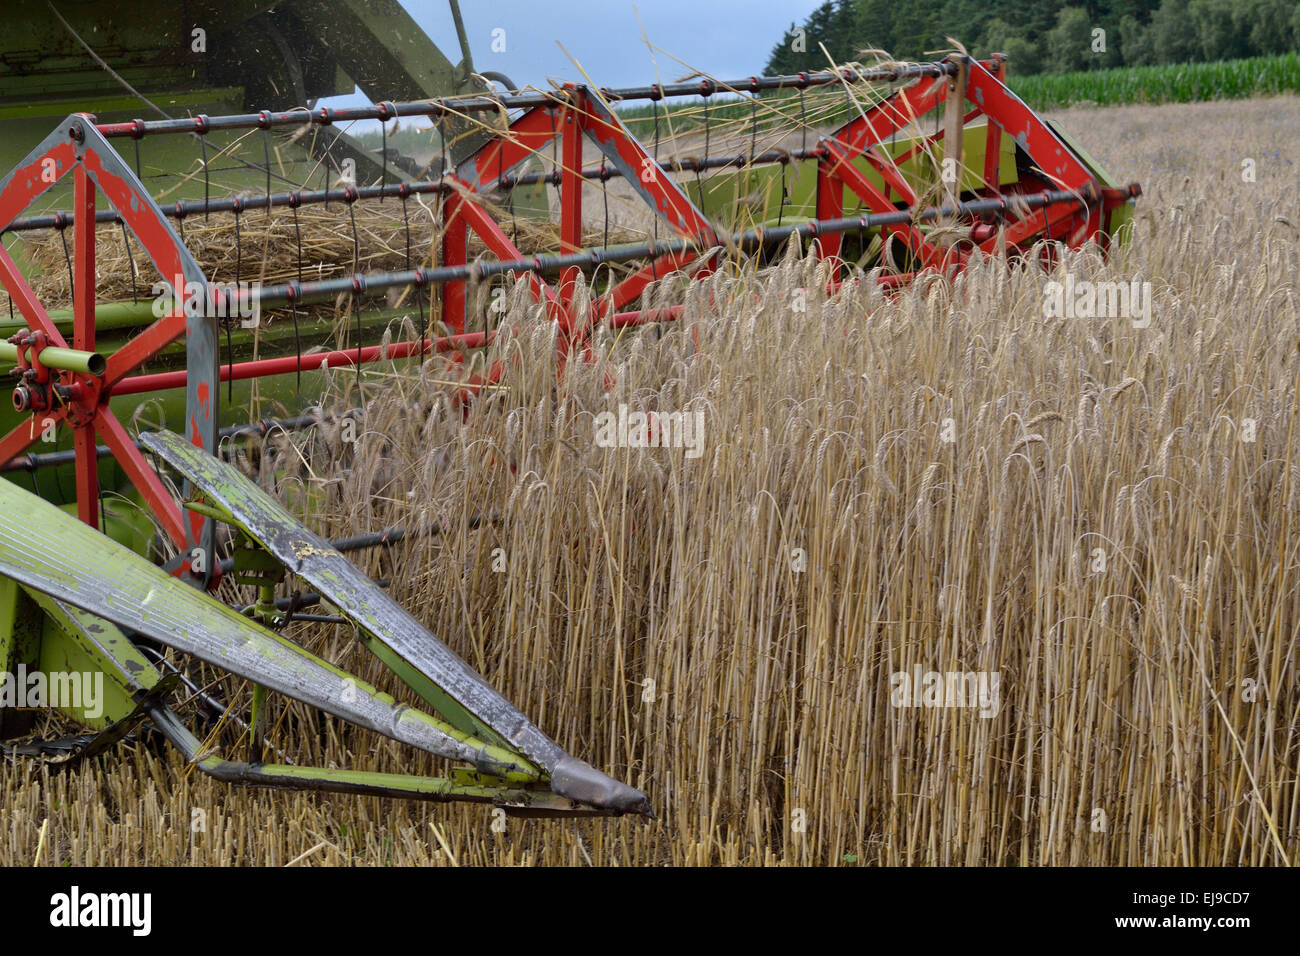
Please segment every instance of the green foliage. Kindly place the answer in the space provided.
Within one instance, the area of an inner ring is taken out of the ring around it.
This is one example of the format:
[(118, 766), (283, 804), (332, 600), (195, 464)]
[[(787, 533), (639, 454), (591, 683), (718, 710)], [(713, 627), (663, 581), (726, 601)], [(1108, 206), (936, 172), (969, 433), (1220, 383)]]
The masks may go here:
[(1216, 61), (1286, 53), (1300, 47), (1300, 0), (827, 0), (802, 24), (793, 24), (772, 52), (764, 72), (789, 73), (827, 68), (827, 55), (838, 63), (861, 58), (863, 49), (880, 49), (900, 59), (927, 59), (952, 47), (951, 38), (979, 57), (1002, 51), (1009, 55), (1013, 74), (1097, 71), (1116, 67)]
[(1046, 35), (1047, 60), (1053, 68), (1068, 71), (1087, 71), (1094, 56), (1091, 45), (1092, 22), (1085, 10), (1079, 7), (1065, 7), (1058, 12), (1056, 24)]
[(1082, 102), (1105, 104), (1185, 102), (1217, 99), (1228, 99), (1300, 91), (1300, 54), (1289, 53), (1283, 55), (1191, 64), (1170, 64), (1110, 70), (1024, 76), (1010, 75), (1009, 83), (1012, 89), (1033, 108), (1042, 110)]
[(1017, 29), (1000, 18), (992, 18), (985, 27), (981, 49), (1007, 53), (1010, 63), (1015, 64), (1017, 70), (1026, 73), (1039, 73), (1042, 65), (1038, 47), (1023, 37)]

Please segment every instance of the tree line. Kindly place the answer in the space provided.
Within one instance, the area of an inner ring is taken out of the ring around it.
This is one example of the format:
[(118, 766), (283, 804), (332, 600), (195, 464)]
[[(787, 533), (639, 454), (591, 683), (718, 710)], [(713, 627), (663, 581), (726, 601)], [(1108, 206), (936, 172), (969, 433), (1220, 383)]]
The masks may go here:
[(880, 49), (900, 60), (932, 59), (934, 52), (950, 48), (949, 37), (959, 40), (972, 55), (1008, 54), (1012, 71), (1023, 74), (1065, 72), (1118, 67), (1220, 60), (1288, 52), (1300, 46), (1300, 0), (946, 0), (827, 0), (801, 24), (793, 23), (771, 53), (765, 73), (786, 74), (827, 68), (827, 52), (837, 63), (861, 59), (863, 49)]

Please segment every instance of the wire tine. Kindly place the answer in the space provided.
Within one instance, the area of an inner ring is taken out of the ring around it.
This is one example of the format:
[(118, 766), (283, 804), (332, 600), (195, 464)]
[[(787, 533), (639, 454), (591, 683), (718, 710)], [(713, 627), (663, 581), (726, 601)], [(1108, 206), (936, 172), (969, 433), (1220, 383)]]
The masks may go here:
[[(6, 295), (9, 317), (12, 322), (15, 318), (14, 313), (13, 300), (12, 293), (11, 295), (6, 288)], [(7, 227), (3, 228), (0, 228), (0, 249), (3, 249), (3, 237)]]
[(205, 221), (209, 218), (210, 214), (209, 210), (210, 194), (210, 182), (206, 143), (206, 137), (204, 133), (200, 131), (199, 136), (201, 147), (201, 155), (204, 174), (204, 209)]
[(802, 87), (798, 90), (799, 95), (800, 111), (801, 141), (801, 152), (806, 152), (807, 146), (807, 136), (808, 128), (806, 116), (806, 108), (804, 91)]
[(262, 128), (266, 174), (266, 183), (265, 187), (266, 195), (266, 215), (270, 219), (272, 206), (271, 199), (271, 166), (269, 144), (269, 127)]
[(296, 369), (296, 389), (300, 394), (301, 388), (302, 354), (299, 323), (296, 300), (296, 297), (290, 298), (290, 307), (294, 330), (294, 337), (297, 362)]
[(381, 145), (382, 154), (381, 157), (381, 188), (379, 200), (382, 205), (385, 197), (384, 194), (387, 184), (387, 157), (388, 149), (387, 145), (388, 137), (387, 123), (381, 121), (382, 140)]
[(137, 272), (130, 246), (129, 238), (124, 220), (119, 217), (118, 222), (121, 229), (124, 248), (127, 254), (131, 278), (133, 303), (138, 305)]
[[(227, 307), (224, 322), (226, 329), (228, 364), (229, 368), (228, 377), (228, 402), (233, 406), (234, 360), (232, 333), (231, 329), (233, 322)], [(240, 223), (240, 207), (237, 199), (233, 212), (236, 255), (235, 276), (235, 286), (238, 290), (242, 269), (242, 247)]]
[[(354, 204), (357, 197), (354, 187), (346, 187), (345, 192), (346, 200), (348, 204), (353, 240), (353, 277), (360, 275), (359, 256), (359, 239), (356, 225)], [(352, 303), (356, 313), (357, 327), (357, 381), (359, 396), (361, 392), (361, 355), (363, 330), (359, 294), (359, 290), (355, 287), (358, 280), (354, 278), (354, 289), (352, 295)]]
[(68, 271), (70, 287), (69, 288), (70, 295), (75, 302), (75, 282), (73, 269), (69, 250), (66, 238), (66, 225), (60, 225), (58, 229), (62, 244), (66, 266)]
[[(300, 224), (298, 213), (297, 193), (291, 194), (290, 201), (293, 216), (296, 244), (297, 290), (300, 291), (303, 278), (303, 257)], [(297, 359), (297, 390), (301, 392), (301, 377), (302, 357), (298, 318), (296, 304), (297, 294), (290, 299), (292, 320), (294, 324), (295, 344)]]
[(406, 267), (409, 271), (412, 267), (411, 260), (411, 237), (407, 196), (404, 190), (401, 195), (402, 208), (404, 224), (405, 244), (405, 261)]

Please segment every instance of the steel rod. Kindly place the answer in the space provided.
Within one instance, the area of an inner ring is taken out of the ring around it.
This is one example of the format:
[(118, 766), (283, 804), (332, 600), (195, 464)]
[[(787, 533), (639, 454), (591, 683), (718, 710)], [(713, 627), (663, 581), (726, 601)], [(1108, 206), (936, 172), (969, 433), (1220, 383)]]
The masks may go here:
[[(147, 135), (209, 132), (221, 130), (333, 124), (369, 120), (387, 121), (397, 117), (438, 117), (478, 112), (560, 105), (565, 93), (539, 91), (444, 98), (358, 107), (305, 109), (171, 119), (97, 124), (98, 131), (107, 138), (131, 137), (137, 139)], [(957, 65), (950, 61), (914, 64), (890, 69), (824, 71), (776, 76), (754, 76), (728, 82), (707, 79), (670, 84), (598, 90), (608, 103), (692, 96), (708, 96), (721, 92), (759, 92), (787, 89), (804, 89), (848, 82), (895, 82), (954, 74)]]
[[(106, 366), (106, 359), (101, 353), (53, 346), (47, 346), (38, 353), (37, 359), (41, 365), (54, 370), (69, 371), (95, 375), (102, 375)], [(19, 349), (13, 342), (0, 340), (0, 362), (17, 362)]]
[[(744, 154), (697, 159), (666, 159), (659, 164), (667, 172), (697, 172), (714, 169), (734, 167), (740, 168), (789, 162), (797, 160), (818, 159), (826, 155), (826, 150), (820, 147), (790, 151), (780, 150), (769, 150), (753, 155)], [(516, 176), (506, 173), (491, 183), (495, 188), (506, 189), (544, 182), (551, 185), (559, 185), (561, 173), (556, 169), (551, 171), (530, 173)], [(590, 180), (599, 180), (623, 177), (623, 172), (616, 167), (605, 165), (584, 168), (581, 172), (582, 178)]]
[[(207, 212), (230, 212), (281, 207), (294, 208), (331, 202), (345, 203), (378, 198), (403, 198), (410, 195), (450, 192), (453, 187), (440, 181), (422, 180), (405, 183), (321, 190), (286, 191), (267, 194), (227, 197), (208, 200), (185, 200), (160, 206), (161, 211), (167, 218), (180, 219)], [(52, 213), (16, 219), (3, 231), (16, 232), (43, 229), (64, 229), (75, 224), (75, 216), (72, 212), (60, 211)], [(97, 211), (95, 219), (97, 224), (118, 224), (123, 220), (113, 208)]]
[[(221, 365), (219, 372), (220, 382), (293, 373), (300, 367), (308, 372), (323, 368), (347, 367), (379, 361), (406, 358), (431, 352), (445, 352), (465, 348), (480, 348), (496, 340), (496, 332), (490, 331), (470, 333), (433, 340), (413, 340), (355, 349), (339, 350)], [(187, 370), (133, 376), (123, 379), (113, 387), (112, 395), (132, 394), (183, 387), (187, 380)]]

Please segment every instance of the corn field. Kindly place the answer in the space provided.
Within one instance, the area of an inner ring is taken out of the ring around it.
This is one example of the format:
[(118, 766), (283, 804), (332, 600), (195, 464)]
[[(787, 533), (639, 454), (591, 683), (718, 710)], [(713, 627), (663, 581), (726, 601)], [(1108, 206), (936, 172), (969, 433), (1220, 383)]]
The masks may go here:
[(1034, 109), (1054, 109), (1085, 102), (1100, 105), (1182, 103), (1227, 99), (1236, 99), (1300, 92), (1300, 54), (1290, 53), (1222, 61), (1117, 68), (1079, 72), (1018, 76), (1011, 62), (1009, 86)]

